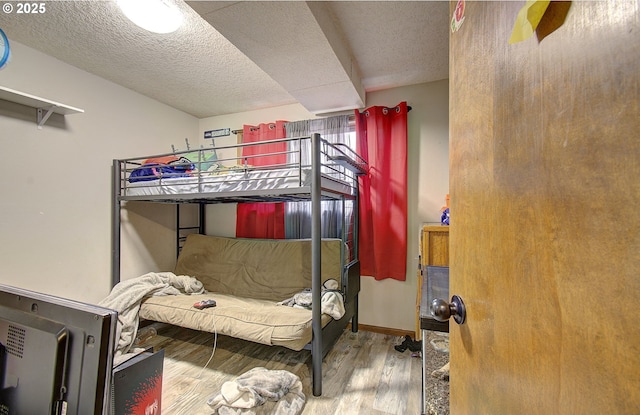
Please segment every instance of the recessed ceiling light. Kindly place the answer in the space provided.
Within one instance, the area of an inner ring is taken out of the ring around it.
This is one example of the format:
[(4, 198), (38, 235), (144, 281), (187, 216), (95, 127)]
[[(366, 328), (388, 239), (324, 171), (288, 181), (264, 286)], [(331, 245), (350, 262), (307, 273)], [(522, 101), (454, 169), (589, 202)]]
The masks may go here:
[(123, 12), (133, 23), (146, 30), (156, 33), (169, 33), (173, 32), (179, 28), (183, 21), (183, 16), (176, 5), (166, 0), (117, 0), (117, 4)]

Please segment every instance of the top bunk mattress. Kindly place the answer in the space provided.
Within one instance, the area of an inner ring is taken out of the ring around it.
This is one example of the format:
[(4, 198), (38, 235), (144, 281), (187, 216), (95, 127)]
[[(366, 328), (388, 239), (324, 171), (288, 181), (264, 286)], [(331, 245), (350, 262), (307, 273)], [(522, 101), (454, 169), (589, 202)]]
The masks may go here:
[[(207, 194), (239, 192), (252, 192), (266, 190), (289, 190), (293, 191), (311, 187), (311, 168), (282, 168), (280, 169), (246, 169), (214, 174), (207, 173), (186, 177), (164, 177), (157, 179), (126, 183), (122, 190), (122, 197), (195, 194)], [(322, 189), (342, 194), (353, 194), (353, 188), (349, 183), (332, 177), (328, 174), (321, 174), (321, 185)]]

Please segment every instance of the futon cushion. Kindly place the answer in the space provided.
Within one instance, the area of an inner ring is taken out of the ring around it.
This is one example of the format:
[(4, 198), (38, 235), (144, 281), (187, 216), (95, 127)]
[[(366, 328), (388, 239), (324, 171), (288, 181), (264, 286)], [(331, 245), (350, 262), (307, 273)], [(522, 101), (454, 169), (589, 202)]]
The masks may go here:
[[(312, 339), (311, 311), (279, 305), (271, 301), (251, 299), (215, 293), (195, 295), (156, 296), (145, 299), (140, 308), (139, 316), (144, 319), (163, 322), (200, 331), (214, 332), (263, 344), (283, 346), (295, 350), (300, 350)], [(214, 299), (217, 303), (215, 307), (200, 310), (193, 307), (194, 303), (206, 299)], [(327, 324), (332, 318), (323, 313), (322, 324)]]
[[(274, 240), (231, 238), (193, 234), (188, 236), (180, 254), (174, 271), (175, 275), (187, 275), (195, 277), (203, 283), (205, 289), (210, 292), (260, 300), (282, 301), (311, 286), (311, 240)], [(341, 241), (337, 239), (324, 239), (321, 244), (322, 250), (321, 274), (323, 282), (330, 278), (341, 281)]]

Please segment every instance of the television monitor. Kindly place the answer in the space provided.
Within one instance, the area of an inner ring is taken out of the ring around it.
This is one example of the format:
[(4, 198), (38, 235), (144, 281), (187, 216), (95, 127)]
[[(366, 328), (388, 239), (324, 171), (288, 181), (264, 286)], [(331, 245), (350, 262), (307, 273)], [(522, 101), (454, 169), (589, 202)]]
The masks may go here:
[(117, 311), (72, 300), (0, 284), (0, 414), (17, 415), (47, 414), (52, 415), (105, 415), (110, 412), (112, 367), (116, 332)]

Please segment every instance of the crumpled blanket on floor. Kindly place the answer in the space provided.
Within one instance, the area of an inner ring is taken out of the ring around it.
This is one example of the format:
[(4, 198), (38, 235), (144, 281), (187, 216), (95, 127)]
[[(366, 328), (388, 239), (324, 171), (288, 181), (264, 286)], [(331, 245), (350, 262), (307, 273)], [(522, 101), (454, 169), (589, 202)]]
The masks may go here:
[(226, 382), (222, 385), (220, 393), (210, 398), (207, 402), (215, 411), (217, 415), (297, 415), (301, 413), (305, 403), (305, 396), (302, 390), (302, 384), (298, 376), (285, 370), (269, 370), (263, 367), (256, 367), (241, 375), (234, 380)]
[[(334, 279), (327, 279), (323, 285), (321, 295), (321, 312), (330, 315), (333, 319), (338, 320), (342, 318), (345, 314), (344, 301), (340, 290), (338, 281)], [(309, 309), (312, 307), (312, 290), (308, 288), (296, 294), (292, 297), (283, 301), (276, 303), (279, 305)]]
[(116, 336), (117, 340), (114, 357), (114, 367), (138, 353), (128, 353), (135, 339), (138, 326), (138, 314), (142, 300), (146, 297), (154, 295), (176, 295), (181, 293), (192, 294), (201, 294), (205, 292), (202, 283), (193, 277), (182, 275), (178, 276), (170, 272), (156, 273), (152, 272), (142, 276), (120, 282), (114, 286), (109, 295), (97, 305), (116, 310), (118, 314)]

